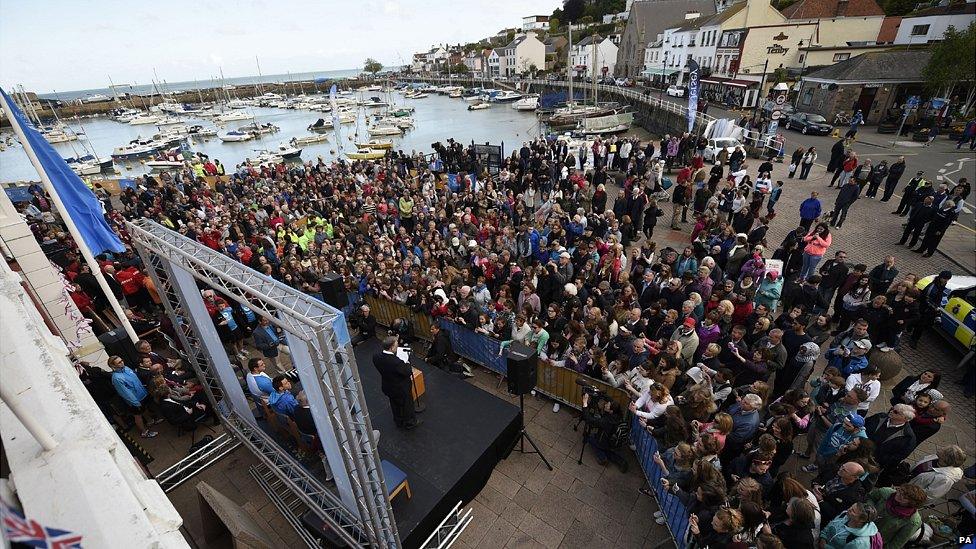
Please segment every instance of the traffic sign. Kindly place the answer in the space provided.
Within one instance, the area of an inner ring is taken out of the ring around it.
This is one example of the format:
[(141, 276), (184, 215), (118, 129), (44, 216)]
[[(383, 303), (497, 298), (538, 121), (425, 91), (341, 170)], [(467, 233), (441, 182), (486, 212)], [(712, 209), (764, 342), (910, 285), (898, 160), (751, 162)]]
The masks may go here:
[(786, 100), (786, 96), (781, 94), (782, 95), (777, 95), (775, 101), (777, 105), (782, 105), (784, 104)]

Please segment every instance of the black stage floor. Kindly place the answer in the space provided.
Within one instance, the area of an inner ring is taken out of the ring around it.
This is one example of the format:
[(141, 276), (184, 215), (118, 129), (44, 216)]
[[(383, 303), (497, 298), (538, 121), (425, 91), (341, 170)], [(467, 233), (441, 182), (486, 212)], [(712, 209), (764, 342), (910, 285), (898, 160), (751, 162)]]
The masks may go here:
[(410, 363), (424, 373), (426, 392), (422, 400), (427, 409), (417, 417), (424, 421), (420, 426), (410, 431), (395, 428), (388, 399), (381, 393), (379, 372), (372, 365), (372, 356), (381, 350), (379, 342), (373, 339), (356, 346), (355, 354), (373, 427), (381, 432), (379, 447), (381, 458), (391, 462), (406, 473), (412, 494), (409, 500), (402, 491), (394, 500), (392, 506), (403, 545), (408, 548), (419, 546), (459, 500), (465, 504), (472, 500), (484, 486), (497, 463), (507, 455), (518, 439), (520, 424), (518, 407), (414, 357)]

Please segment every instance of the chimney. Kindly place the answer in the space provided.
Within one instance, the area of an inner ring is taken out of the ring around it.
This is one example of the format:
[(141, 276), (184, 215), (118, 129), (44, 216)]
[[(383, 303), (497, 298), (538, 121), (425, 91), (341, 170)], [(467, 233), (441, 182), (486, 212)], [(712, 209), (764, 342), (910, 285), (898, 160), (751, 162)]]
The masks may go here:
[(849, 0), (838, 0), (836, 10), (835, 17), (845, 17), (849, 6)]

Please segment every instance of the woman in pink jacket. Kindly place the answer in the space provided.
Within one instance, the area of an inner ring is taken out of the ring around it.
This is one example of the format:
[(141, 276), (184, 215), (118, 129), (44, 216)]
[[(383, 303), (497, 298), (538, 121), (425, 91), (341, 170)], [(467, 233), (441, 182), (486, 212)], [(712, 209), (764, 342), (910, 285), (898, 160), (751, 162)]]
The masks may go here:
[(827, 223), (818, 223), (810, 233), (803, 238), (805, 245), (802, 256), (802, 266), (799, 277), (801, 283), (811, 276), (816, 274), (816, 268), (822, 257), (830, 246), (832, 240)]

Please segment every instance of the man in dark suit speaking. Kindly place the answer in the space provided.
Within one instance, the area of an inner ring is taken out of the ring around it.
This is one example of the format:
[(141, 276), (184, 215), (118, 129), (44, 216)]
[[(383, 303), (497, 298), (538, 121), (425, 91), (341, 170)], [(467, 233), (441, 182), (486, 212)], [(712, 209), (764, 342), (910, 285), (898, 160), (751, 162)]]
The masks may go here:
[(373, 363), (381, 375), (382, 383), (382, 392), (389, 398), (396, 427), (411, 430), (421, 423), (415, 416), (414, 404), (411, 392), (411, 379), (412, 369), (409, 364), (397, 356), (398, 340), (397, 336), (389, 336), (383, 340), (383, 351), (373, 356)]

